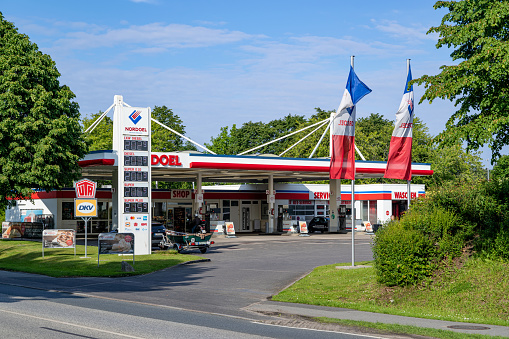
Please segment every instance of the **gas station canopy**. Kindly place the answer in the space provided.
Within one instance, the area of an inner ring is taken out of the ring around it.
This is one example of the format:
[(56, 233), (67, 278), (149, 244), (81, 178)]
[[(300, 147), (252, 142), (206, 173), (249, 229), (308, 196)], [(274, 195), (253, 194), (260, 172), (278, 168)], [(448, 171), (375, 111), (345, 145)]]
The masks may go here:
[[(231, 183), (267, 183), (269, 175), (273, 176), (273, 182), (296, 182), (322, 180), (329, 180), (329, 172), (330, 158), (295, 158), (281, 157), (269, 154), (251, 155), (220, 155), (208, 154), (195, 151), (184, 151), (167, 153), (151, 152), (151, 181), (181, 182), (194, 182), (201, 172), (202, 182)], [(82, 168), (82, 176), (94, 180), (112, 180), (114, 174), (118, 168), (118, 157), (116, 151), (107, 150), (90, 152), (79, 164)], [(356, 170), (356, 178), (381, 178), (384, 174), (386, 162), (380, 161), (367, 161), (357, 160), (355, 164)], [(412, 176), (428, 176), (433, 174), (430, 164), (420, 163), (412, 163)]]

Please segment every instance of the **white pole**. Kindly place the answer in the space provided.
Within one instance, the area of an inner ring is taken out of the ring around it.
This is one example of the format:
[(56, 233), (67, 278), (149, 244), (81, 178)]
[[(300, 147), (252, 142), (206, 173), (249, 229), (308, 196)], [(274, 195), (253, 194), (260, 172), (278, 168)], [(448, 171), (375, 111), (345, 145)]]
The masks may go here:
[[(407, 183), (407, 210), (411, 209), (410, 208), (411, 198), (411, 180), (408, 180)], [(408, 75), (408, 74), (410, 66), (410, 59), (407, 59), (407, 77)]]
[[(351, 226), (352, 234), (352, 266), (355, 266), (355, 178), (351, 182), (351, 210), (352, 228)], [(351, 59), (351, 64), (352, 70), (354, 67), (354, 57), (352, 54)], [(355, 177), (355, 171), (354, 173), (354, 177)]]

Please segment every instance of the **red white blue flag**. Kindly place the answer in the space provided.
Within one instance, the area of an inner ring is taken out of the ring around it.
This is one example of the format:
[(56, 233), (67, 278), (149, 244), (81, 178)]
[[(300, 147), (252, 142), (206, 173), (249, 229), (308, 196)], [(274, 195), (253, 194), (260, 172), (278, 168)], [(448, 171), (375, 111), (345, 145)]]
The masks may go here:
[(333, 119), (332, 128), (332, 144), (330, 168), (330, 179), (355, 179), (355, 145), (354, 147), (356, 111), (355, 106), (363, 97), (371, 92), (371, 91), (356, 75), (352, 67), (350, 67), (350, 71), (346, 87), (339, 107)]
[(414, 101), (413, 86), (409, 83), (412, 79), (411, 71), (409, 66), (406, 85), (400, 106), (396, 114), (396, 121), (394, 130), (391, 139), (388, 160), (384, 176), (384, 178), (411, 180), (412, 137), (412, 132), (414, 105)]

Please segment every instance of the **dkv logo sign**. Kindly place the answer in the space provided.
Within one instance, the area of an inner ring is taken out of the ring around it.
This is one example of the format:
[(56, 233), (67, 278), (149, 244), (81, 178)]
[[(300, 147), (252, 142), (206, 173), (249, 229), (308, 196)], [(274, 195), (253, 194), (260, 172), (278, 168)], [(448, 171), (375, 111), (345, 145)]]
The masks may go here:
[(76, 217), (96, 217), (97, 215), (97, 200), (95, 199), (75, 199), (75, 213)]

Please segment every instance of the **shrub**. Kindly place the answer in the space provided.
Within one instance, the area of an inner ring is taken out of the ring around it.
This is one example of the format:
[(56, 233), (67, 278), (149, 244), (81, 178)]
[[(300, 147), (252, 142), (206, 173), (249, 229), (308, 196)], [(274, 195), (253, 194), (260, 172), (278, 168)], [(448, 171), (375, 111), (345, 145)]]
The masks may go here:
[(418, 283), (426, 277), (430, 276), (437, 266), (434, 260), (436, 256), (436, 250), (430, 237), (425, 236), (420, 232), (414, 229), (405, 227), (403, 223), (395, 221), (390, 223), (379, 229), (374, 241), (373, 248), (376, 274), (378, 282), (390, 286), (398, 285), (401, 286)]

